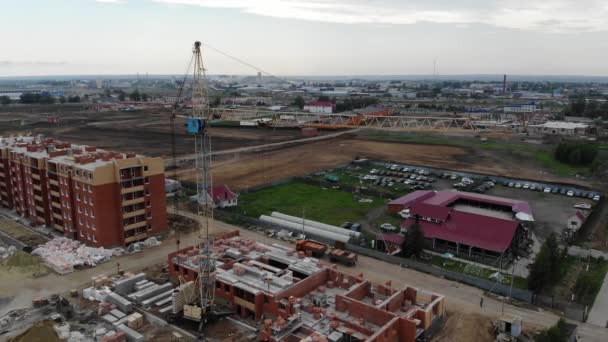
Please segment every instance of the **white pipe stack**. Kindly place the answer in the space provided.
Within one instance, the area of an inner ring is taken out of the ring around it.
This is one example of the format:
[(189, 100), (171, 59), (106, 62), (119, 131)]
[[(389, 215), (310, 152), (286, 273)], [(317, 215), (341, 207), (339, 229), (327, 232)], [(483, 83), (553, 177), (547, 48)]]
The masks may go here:
[(271, 215), (273, 217), (303, 225), (309, 226), (315, 228), (331, 232), (338, 234), (345, 235), (349, 237), (359, 237), (361, 233), (359, 232), (353, 231), (339, 227), (322, 223), (316, 221), (308, 220), (298, 217), (288, 215), (277, 212), (272, 212)]
[(302, 233), (306, 235), (310, 234), (325, 238), (329, 240), (342, 242), (347, 243), (350, 237), (346, 235), (336, 233), (305, 225), (301, 223), (297, 223), (285, 220), (278, 218), (265, 215), (261, 215), (259, 219), (264, 222), (271, 223), (283, 227), (292, 231)]

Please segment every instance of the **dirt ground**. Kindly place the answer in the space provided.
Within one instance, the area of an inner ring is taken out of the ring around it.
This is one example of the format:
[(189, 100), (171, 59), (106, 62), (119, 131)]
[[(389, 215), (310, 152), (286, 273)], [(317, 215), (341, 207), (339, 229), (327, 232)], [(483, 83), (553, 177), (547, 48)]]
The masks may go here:
[(0, 217), (0, 230), (27, 245), (31, 246), (35, 246), (46, 243), (48, 240), (43, 237), (39, 234), (33, 232), (19, 224), (8, 218)]
[(488, 342), (496, 340), (493, 331), (492, 320), (488, 317), (476, 313), (472, 313), (464, 315), (448, 311), (447, 314), (447, 319), (443, 328), (438, 335), (434, 336), (433, 341), (452, 342), (464, 342), (477, 341), (482, 342), (486, 341)]
[[(228, 184), (237, 191), (295, 176), (300, 176), (334, 167), (351, 161), (356, 157), (428, 166), (433, 167), (534, 179), (541, 179), (547, 181), (564, 181), (564, 179), (539, 173), (521, 161), (509, 160), (509, 156), (498, 156), (488, 152), (477, 155), (471, 155), (465, 147), (439, 146), (373, 141), (348, 137), (310, 143), (252, 154), (234, 154), (220, 158), (214, 162), (214, 183)], [(180, 170), (175, 173), (182, 180), (192, 180), (192, 170)], [(174, 173), (170, 171), (168, 176), (172, 177)]]
[(62, 341), (55, 332), (53, 328), (54, 322), (49, 320), (36, 323), (29, 329), (20, 335), (13, 338), (9, 339), (9, 342), (53, 342), (57, 341), (58, 342)]

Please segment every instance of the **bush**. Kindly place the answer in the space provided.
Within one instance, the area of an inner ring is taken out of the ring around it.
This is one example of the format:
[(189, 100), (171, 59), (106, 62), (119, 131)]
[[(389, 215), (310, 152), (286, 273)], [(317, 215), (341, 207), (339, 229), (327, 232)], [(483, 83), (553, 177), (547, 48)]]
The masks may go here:
[(596, 157), (598, 153), (598, 148), (597, 144), (587, 143), (567, 142), (563, 142), (558, 145), (555, 151), (555, 158), (560, 161), (564, 163), (576, 165), (588, 165), (592, 164)]

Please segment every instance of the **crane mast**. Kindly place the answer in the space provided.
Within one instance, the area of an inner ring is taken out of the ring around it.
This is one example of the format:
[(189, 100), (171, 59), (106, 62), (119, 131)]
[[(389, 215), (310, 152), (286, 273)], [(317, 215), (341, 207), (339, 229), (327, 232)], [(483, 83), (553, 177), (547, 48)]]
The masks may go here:
[(213, 221), (213, 209), (214, 205), (211, 191), (212, 187), (211, 160), (211, 140), (207, 129), (212, 118), (209, 106), (208, 87), (206, 79), (206, 72), (201, 51), (201, 42), (194, 42), (193, 53), (192, 107), (192, 113), (188, 121), (188, 132), (194, 135), (196, 159), (195, 161), (197, 193), (197, 213), (200, 217), (199, 244), (201, 255), (199, 269), (198, 283), (201, 311), (202, 309), (199, 332), (214, 308), (215, 292), (215, 257), (212, 252), (212, 247), (209, 235), (209, 229)]

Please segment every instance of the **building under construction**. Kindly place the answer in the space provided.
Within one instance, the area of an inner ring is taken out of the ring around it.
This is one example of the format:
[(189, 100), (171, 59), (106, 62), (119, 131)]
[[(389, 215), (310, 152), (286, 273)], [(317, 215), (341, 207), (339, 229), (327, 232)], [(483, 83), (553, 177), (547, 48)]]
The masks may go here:
[[(397, 289), (393, 288), (390, 281), (385, 284), (375, 284), (365, 279), (362, 274), (355, 276), (340, 272), (335, 266), (324, 264), (309, 255), (278, 244), (267, 245), (239, 237), (238, 231), (214, 239), (212, 249), (217, 257), (215, 297), (231, 306), (234, 313), (245, 319), (252, 319), (259, 323), (260, 336), (263, 340), (288, 342), (303, 341), (414, 341), (418, 338), (428, 336), (441, 325), (445, 313), (443, 296), (407, 286)], [(201, 251), (194, 246), (176, 251), (168, 255), (170, 274), (184, 282), (197, 282)]]

